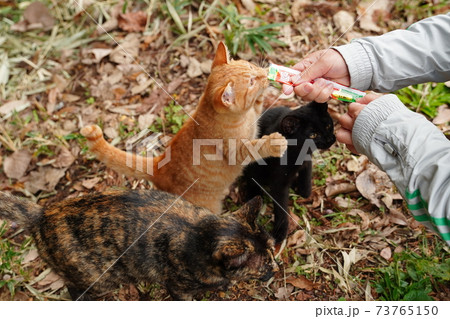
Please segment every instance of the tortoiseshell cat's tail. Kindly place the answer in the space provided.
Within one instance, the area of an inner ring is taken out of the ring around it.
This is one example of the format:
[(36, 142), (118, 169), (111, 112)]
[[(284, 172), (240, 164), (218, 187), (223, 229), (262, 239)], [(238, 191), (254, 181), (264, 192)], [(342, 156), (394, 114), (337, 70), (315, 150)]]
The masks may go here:
[(87, 144), (90, 151), (96, 155), (96, 158), (112, 169), (119, 173), (125, 174), (126, 176), (133, 177), (140, 179), (153, 180), (153, 175), (156, 171), (159, 158), (148, 157), (144, 157), (123, 151), (111, 145), (104, 139), (102, 129), (96, 125), (90, 125), (81, 129), (80, 133), (87, 138)]
[(43, 212), (43, 208), (37, 204), (34, 203), (29, 200), (22, 198), (14, 196), (10, 194), (4, 192), (0, 192), (0, 219), (6, 219), (11, 221), (15, 221), (22, 226), (29, 227), (37, 222)]

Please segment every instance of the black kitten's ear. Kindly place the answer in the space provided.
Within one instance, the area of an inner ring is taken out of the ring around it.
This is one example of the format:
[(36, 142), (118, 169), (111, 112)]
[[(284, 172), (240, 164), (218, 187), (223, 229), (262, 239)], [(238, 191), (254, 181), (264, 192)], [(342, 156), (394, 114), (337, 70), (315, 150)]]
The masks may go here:
[(328, 104), (326, 102), (322, 103), (320, 103), (313, 101), (312, 103), (311, 101), (311, 106), (313, 107), (320, 108), (318, 109), (322, 112), (327, 112), (328, 110)]
[(237, 268), (242, 266), (247, 261), (249, 257), (251, 252), (253, 251), (252, 246), (248, 241), (227, 240), (223, 240), (218, 244), (213, 256), (216, 260), (220, 261), (228, 268)]
[(294, 116), (288, 115), (282, 119), (282, 120), (280, 125), (282, 133), (287, 134), (285, 135), (290, 135), (296, 132), (300, 126), (300, 119)]
[(256, 196), (246, 203), (238, 210), (233, 213), (233, 215), (237, 220), (243, 224), (248, 224), (252, 230), (253, 229), (254, 229), (256, 225), (256, 219), (259, 214), (261, 208), (263, 203), (261, 196)]
[(229, 57), (228, 50), (226, 46), (223, 42), (220, 42), (217, 48), (216, 54), (212, 64), (212, 69), (217, 66), (221, 65), (226, 64), (229, 62)]

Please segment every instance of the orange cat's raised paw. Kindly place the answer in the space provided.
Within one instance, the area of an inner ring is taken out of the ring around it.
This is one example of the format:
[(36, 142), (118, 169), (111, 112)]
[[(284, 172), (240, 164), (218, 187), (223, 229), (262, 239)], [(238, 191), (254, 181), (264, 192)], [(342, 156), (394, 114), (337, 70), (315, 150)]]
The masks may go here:
[(96, 125), (88, 125), (90, 126), (86, 126), (81, 129), (80, 133), (89, 140), (95, 140), (99, 138), (103, 137), (103, 133), (100, 127)]
[(288, 144), (287, 141), (284, 136), (277, 132), (267, 135), (262, 137), (263, 139), (267, 139), (268, 141), (266, 144), (267, 149), (268, 153), (267, 155), (269, 156), (276, 157), (282, 157), (287, 148)]

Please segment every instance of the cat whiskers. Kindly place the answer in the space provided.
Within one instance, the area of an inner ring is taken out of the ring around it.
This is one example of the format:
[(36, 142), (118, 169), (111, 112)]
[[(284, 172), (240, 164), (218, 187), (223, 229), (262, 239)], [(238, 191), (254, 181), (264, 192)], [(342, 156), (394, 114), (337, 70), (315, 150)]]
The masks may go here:
[(129, 250), (132, 247), (154, 226), (175, 204), (179, 199), (183, 197), (186, 192), (200, 179), (198, 177), (183, 193), (176, 198), (173, 202), (151, 225), (134, 240), (131, 244), (109, 267), (90, 285), (75, 301), (79, 301), (100, 279), (101, 278), (118, 262), (120, 258), (126, 254)]

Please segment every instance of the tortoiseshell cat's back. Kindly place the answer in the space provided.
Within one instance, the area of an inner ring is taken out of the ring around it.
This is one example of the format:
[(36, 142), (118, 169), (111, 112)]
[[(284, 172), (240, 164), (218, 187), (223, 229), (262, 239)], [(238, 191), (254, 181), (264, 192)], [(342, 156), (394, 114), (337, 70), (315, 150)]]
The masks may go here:
[(251, 278), (268, 280), (277, 266), (272, 256), (273, 239), (254, 223), (262, 203), (261, 198), (255, 198), (230, 217), (222, 218), (183, 199), (162, 191), (134, 191), (128, 190), (99, 193), (65, 200), (44, 209), (24, 199), (0, 192), (0, 217), (16, 221), (29, 230), (36, 243), (40, 255), (64, 280), (73, 299), (90, 299), (110, 289), (118, 288), (119, 284), (146, 282), (156, 282), (164, 285), (175, 299), (191, 299), (194, 294), (207, 290), (224, 289), (234, 280), (245, 280)]
[[(260, 141), (259, 156), (264, 157), (272, 156), (280, 157), (286, 149), (286, 141), (278, 132), (256, 139), (257, 129), (256, 123), (262, 108), (264, 90), (268, 84), (266, 71), (249, 62), (241, 60), (230, 60), (225, 45), (220, 43), (217, 50), (205, 90), (192, 117), (188, 119), (181, 129), (168, 145), (168, 151), (158, 157), (152, 158), (142, 157), (127, 153), (112, 146), (105, 141), (101, 129), (94, 125), (83, 128), (80, 132), (87, 138), (89, 147), (99, 160), (118, 172), (142, 179), (150, 180), (157, 188), (171, 193), (178, 194), (195, 204), (209, 209), (215, 213), (221, 213), (222, 202), (229, 187), (242, 172), (243, 165), (260, 157), (250, 150)], [(219, 153), (219, 158), (214, 157)]]

